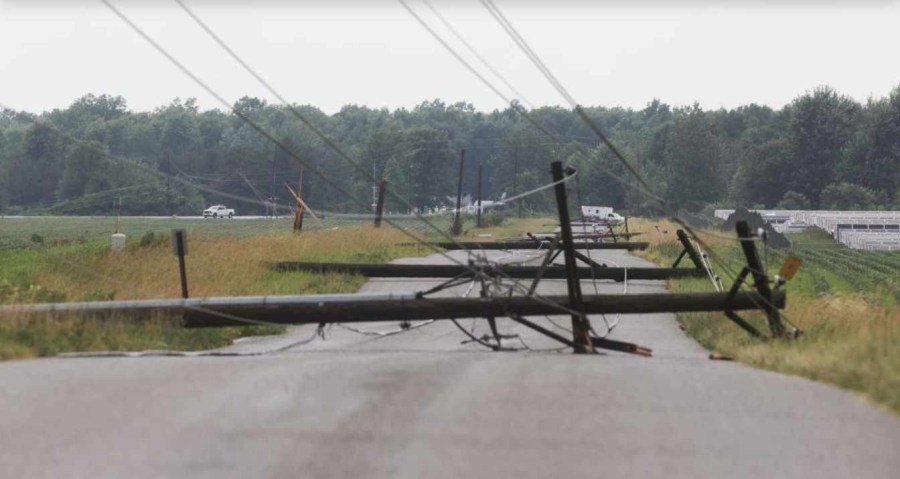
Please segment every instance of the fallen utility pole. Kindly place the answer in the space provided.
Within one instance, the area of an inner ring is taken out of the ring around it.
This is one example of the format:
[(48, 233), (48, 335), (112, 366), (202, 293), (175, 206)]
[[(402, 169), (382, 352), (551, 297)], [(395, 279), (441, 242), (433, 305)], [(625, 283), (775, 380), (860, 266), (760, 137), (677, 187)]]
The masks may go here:
[[(358, 274), (371, 278), (451, 278), (467, 276), (475, 277), (477, 273), (519, 279), (534, 279), (541, 268), (537, 266), (499, 265), (494, 271), (461, 265), (420, 265), (390, 264), (338, 263), (304, 262), (286, 262), (270, 263), (269, 268), (280, 272), (303, 271), (317, 273), (335, 273)], [(576, 272), (579, 279), (611, 280), (621, 282), (626, 280), (660, 280), (707, 276), (704, 271), (691, 268), (661, 268), (579, 267)], [(566, 279), (566, 273), (562, 265), (550, 265), (543, 271), (542, 278), (547, 279)]]
[[(509, 313), (525, 316), (540, 316), (566, 314), (558, 306), (569, 308), (567, 296), (543, 296), (539, 299), (525, 296), (478, 298), (423, 298), (417, 293), (385, 293), (381, 294), (350, 294), (182, 298), (141, 300), (102, 301), (8, 305), (0, 306), (0, 315), (11, 317), (41, 314), (77, 314), (95, 316), (125, 314), (145, 317), (160, 314), (184, 314), (186, 326), (195, 327), (212, 327), (244, 325), (237, 317), (286, 324), (394, 321), (426, 319), (441, 319), (494, 316), (505, 317)], [(585, 313), (590, 314), (638, 314), (672, 312), (724, 311), (729, 293), (704, 293), (604, 295), (589, 295), (583, 298)], [(727, 306), (735, 311), (757, 309), (762, 299), (758, 292), (736, 292)], [(771, 305), (778, 308), (785, 307), (785, 292), (772, 291)]]
[[(567, 314), (560, 307), (571, 309), (568, 296), (543, 296), (539, 299), (525, 296), (476, 298), (422, 298), (394, 295), (388, 298), (347, 300), (347, 294), (333, 301), (323, 297), (304, 300), (300, 297), (287, 297), (281, 302), (278, 297), (270, 297), (258, 302), (244, 301), (219, 304), (212, 297), (202, 305), (202, 309), (184, 309), (184, 324), (188, 327), (218, 327), (246, 324), (230, 317), (246, 318), (280, 324), (337, 323), (469, 318), (474, 317), (507, 317), (511, 314), (522, 316), (541, 316)], [(590, 295), (583, 298), (583, 310), (585, 314), (638, 314), (676, 312), (724, 311), (728, 293), (707, 293), (610, 295)], [(734, 295), (729, 306), (733, 310), (756, 309), (763, 298), (756, 292), (739, 292)], [(775, 307), (783, 308), (785, 303), (784, 291), (775, 291), (771, 301)]]
[[(786, 335), (786, 328), (779, 313), (778, 307), (771, 297), (774, 293), (770, 287), (768, 277), (759, 256), (748, 224), (744, 221), (739, 221), (734, 225), (748, 264), (742, 269), (728, 293), (730, 296), (736, 294), (748, 275), (752, 275), (754, 282), (754, 286), (761, 299), (757, 304), (757, 308), (765, 312), (772, 337), (780, 337)], [(753, 326), (734, 312), (729, 303), (726, 304), (725, 315), (753, 336), (758, 337), (763, 337)], [(791, 333), (796, 336), (802, 332), (795, 328)]]
[[(493, 242), (436, 242), (427, 244), (448, 250), (466, 250), (470, 249), (475, 250), (481, 249), (486, 250), (513, 250), (518, 249), (525, 250), (542, 249), (546, 247), (539, 242), (527, 241), (521, 241)], [(641, 250), (645, 249), (650, 245), (646, 242), (627, 242), (613, 243), (591, 242), (575, 242), (572, 248), (583, 250)], [(401, 246), (417, 246), (420, 244), (412, 243), (405, 243)]]
[[(593, 239), (597, 240), (602, 239), (613, 239), (613, 237), (627, 239), (644, 234), (643, 232), (619, 233), (612, 234), (608, 233), (577, 233), (573, 232), (573, 239)], [(528, 236), (544, 240), (549, 240), (558, 235), (558, 233), (526, 233)]]

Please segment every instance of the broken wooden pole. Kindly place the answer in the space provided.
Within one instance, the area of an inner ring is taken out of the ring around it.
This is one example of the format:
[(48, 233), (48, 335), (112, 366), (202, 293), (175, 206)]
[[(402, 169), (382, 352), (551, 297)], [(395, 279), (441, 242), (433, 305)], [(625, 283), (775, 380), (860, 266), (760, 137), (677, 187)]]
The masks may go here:
[(765, 271), (765, 267), (760, 260), (757, 251), (756, 246), (753, 240), (753, 236), (746, 221), (738, 221), (736, 224), (736, 232), (747, 261), (747, 268), (754, 278), (754, 285), (762, 299), (759, 308), (763, 310), (766, 314), (772, 337), (780, 337), (785, 335), (785, 327), (782, 321), (778, 310), (772, 302), (772, 291), (770, 287), (768, 277)]
[(386, 179), (381, 179), (378, 186), (378, 192), (375, 215), (374, 226), (376, 228), (380, 228), (382, 221), (384, 205), (386, 184)]
[[(474, 278), (476, 269), (464, 265), (422, 265), (346, 263), (301, 262), (286, 261), (270, 263), (269, 267), (274, 270), (283, 272), (302, 271), (317, 273), (335, 273), (358, 274), (371, 278), (449, 278), (462, 277), (468, 274)], [(691, 268), (640, 268), (596, 267), (577, 267), (577, 278), (582, 279), (613, 280), (619, 282), (626, 280), (661, 280), (694, 277), (705, 277), (705, 272)], [(494, 274), (517, 279), (535, 279), (543, 269), (539, 266), (499, 265), (496, 272), (485, 270), (488, 275)], [(548, 265), (540, 276), (546, 279), (566, 279), (566, 273), (563, 265)]]
[(681, 243), (684, 249), (673, 264), (676, 268), (685, 255), (688, 255), (697, 269), (704, 269), (704, 265), (699, 253), (698, 253), (690, 239), (683, 229), (678, 229), (676, 232), (676, 236)]
[(581, 283), (578, 277), (575, 252), (566, 194), (565, 175), (561, 161), (553, 161), (551, 165), (552, 181), (557, 184), (554, 186), (561, 232), (561, 246), (563, 250), (566, 273), (568, 298), (570, 307), (574, 312), (571, 316), (571, 323), (573, 339), (575, 353), (586, 353), (593, 352), (593, 346), (589, 334), (590, 326), (584, 314), (582, 299)]

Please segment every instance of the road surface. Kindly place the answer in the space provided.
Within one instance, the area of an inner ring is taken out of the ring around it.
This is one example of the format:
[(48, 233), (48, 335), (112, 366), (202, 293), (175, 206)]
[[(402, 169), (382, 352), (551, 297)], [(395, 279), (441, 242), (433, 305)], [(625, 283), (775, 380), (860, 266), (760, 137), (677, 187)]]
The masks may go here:
[[(847, 392), (807, 380), (754, 369), (731, 362), (709, 361), (706, 352), (679, 330), (671, 314), (623, 317), (610, 337), (653, 347), (652, 359), (614, 353), (592, 356), (553, 351), (557, 344), (502, 319), (501, 331), (522, 337), (507, 344), (528, 345), (532, 351), (497, 353), (471, 343), (449, 322), (437, 322), (383, 339), (334, 327), (321, 339), (277, 353), (251, 357), (45, 359), (0, 363), (0, 476), (13, 478), (104, 477), (307, 477), (311, 478), (608, 477), (674, 478), (729, 477), (900, 478), (900, 419)], [(229, 351), (269, 351), (310, 335), (314, 328), (304, 325), (281, 337), (243, 341)], [(364, 292), (421, 290), (429, 281), (370, 280)], [(612, 250), (598, 256), (625, 266), (647, 266), (640, 260)], [(663, 291), (659, 281), (628, 284), (628, 293)], [(564, 281), (546, 281), (540, 291), (563, 293)], [(397, 323), (358, 326), (367, 330), (393, 331)], [(482, 321), (463, 320), (480, 335), (488, 331)], [(603, 284), (601, 292), (622, 293), (622, 284)], [(491, 256), (508, 261), (523, 258), (496, 251)], [(445, 262), (435, 255), (406, 262)], [(603, 320), (593, 318), (594, 326), (602, 332)], [(445, 294), (465, 295), (466, 287)], [(556, 322), (566, 327), (566, 316)]]

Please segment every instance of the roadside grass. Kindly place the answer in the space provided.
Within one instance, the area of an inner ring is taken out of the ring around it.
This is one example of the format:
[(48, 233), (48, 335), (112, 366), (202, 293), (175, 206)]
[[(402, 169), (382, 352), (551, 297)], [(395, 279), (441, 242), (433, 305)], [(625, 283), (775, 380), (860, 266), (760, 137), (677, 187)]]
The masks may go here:
[[(37, 242), (49, 245), (69, 244), (93, 240), (108, 241), (117, 221), (114, 216), (32, 216), (28, 217), (0, 216), (0, 248), (17, 247)], [(184, 229), (191, 238), (201, 236), (253, 236), (290, 231), (293, 217), (283, 216), (276, 219), (257, 218), (207, 219), (196, 217), (138, 217), (122, 216), (119, 221), (119, 231), (129, 236), (129, 242), (139, 238), (148, 231), (160, 231), (167, 232), (172, 229)], [(320, 223), (307, 216), (304, 222), (304, 231), (314, 231), (338, 228), (342, 229), (371, 226), (373, 221), (370, 215), (350, 215), (328, 214)], [(409, 216), (389, 216), (390, 221), (417, 233), (424, 233), (432, 229), (416, 218)], [(444, 230), (448, 230), (452, 219), (449, 215), (428, 216), (428, 221)]]
[[(266, 262), (285, 260), (370, 262), (385, 262), (398, 257), (421, 255), (424, 250), (411, 246), (397, 246), (409, 240), (402, 233), (388, 228), (352, 227), (334, 230), (311, 231), (296, 235), (286, 232), (266, 232), (250, 236), (231, 236), (197, 235), (188, 237), (189, 253), (186, 259), (189, 289), (192, 296), (303, 294), (355, 292), (365, 281), (362, 276), (345, 274), (275, 273), (266, 268)], [(130, 238), (126, 251), (111, 254), (107, 240), (95, 239), (76, 241), (20, 245), (16, 248), (0, 248), (0, 304), (45, 302), (180, 297), (180, 287), (177, 263), (170, 244), (168, 232), (157, 232)], [(0, 318), (0, 359), (23, 358), (52, 355), (66, 351), (166, 349), (196, 350), (224, 346), (240, 336), (281, 333), (284, 328), (261, 326), (188, 330), (181, 328), (180, 318), (166, 317), (131, 319), (121, 317), (87, 318), (60, 315), (26, 318), (13, 314)]]
[[(893, 253), (876, 253), (850, 250), (834, 242), (826, 233), (814, 232), (790, 236), (795, 246), (788, 251), (762, 250), (770, 273), (774, 274), (788, 254), (800, 256), (805, 262), (793, 280), (785, 286), (788, 296), (784, 317), (805, 332), (798, 339), (761, 341), (752, 338), (719, 313), (684, 313), (676, 316), (687, 333), (708, 349), (756, 367), (802, 376), (856, 391), (900, 414), (900, 308), (897, 289), (900, 269), (890, 265), (900, 263), (900, 255)], [(654, 232), (644, 237), (652, 244), (642, 255), (659, 265), (671, 265), (681, 248), (674, 234), (677, 227), (666, 221), (636, 221), (634, 230)], [(744, 265), (744, 258), (737, 241), (727, 238), (734, 233), (720, 231), (698, 231), (699, 235), (735, 273)], [(706, 279), (670, 280), (669, 289), (680, 292), (709, 291), (712, 285)], [(740, 313), (762, 331), (767, 331), (764, 315), (757, 312)], [(722, 266), (714, 264), (714, 268), (722, 277), (726, 287), (730, 287), (732, 279), (722, 273)], [(873, 266), (861, 267), (862, 265), (888, 265), (875, 274)], [(667, 234), (657, 233), (656, 225)]]
[[(282, 219), (209, 220), (168, 218), (122, 218), (119, 229), (129, 235), (125, 252), (110, 253), (109, 240), (113, 218), (65, 217), (0, 218), (0, 305), (47, 302), (171, 298), (180, 296), (179, 266), (171, 248), (169, 228), (185, 228), (188, 234), (187, 274), (190, 296), (313, 294), (356, 292), (366, 280), (363, 276), (337, 273), (275, 272), (268, 269), (265, 263), (284, 260), (383, 263), (399, 257), (419, 256), (432, 253), (432, 249), (409, 245), (413, 240), (394, 228), (373, 229), (366, 218), (347, 217), (331, 217), (323, 227), (309, 227), (297, 236), (289, 232), (290, 222)], [(196, 350), (221, 347), (242, 336), (283, 333), (283, 327), (263, 326), (185, 330), (176, 316), (139, 319), (124, 317), (85, 318), (74, 315), (31, 317), (9, 314), (0, 317), (0, 359), (49, 356), (68, 351), (140, 350), (151, 349)], [(548, 218), (506, 219), (500, 225), (487, 228), (474, 228), (474, 217), (466, 217), (464, 240), (490, 233), (492, 240), (522, 235), (527, 231), (543, 231), (556, 225)], [(391, 218), (424, 238), (439, 239), (432, 229), (409, 218)], [(448, 231), (449, 219), (440, 217), (435, 225)]]
[(508, 217), (503, 220), (501, 224), (476, 228), (473, 217), (469, 217), (465, 225), (467, 228), (458, 240), (475, 241), (501, 241), (511, 239), (520, 239), (525, 238), (525, 233), (544, 233), (553, 231), (554, 228), (558, 226), (558, 219), (551, 217), (531, 217), (520, 219)]

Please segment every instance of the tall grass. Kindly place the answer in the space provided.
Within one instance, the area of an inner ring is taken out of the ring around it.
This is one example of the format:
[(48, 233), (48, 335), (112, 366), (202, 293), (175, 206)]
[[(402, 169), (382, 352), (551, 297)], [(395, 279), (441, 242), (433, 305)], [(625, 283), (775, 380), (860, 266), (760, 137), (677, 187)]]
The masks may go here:
[[(776, 272), (786, 254), (796, 254), (806, 261), (796, 277), (785, 286), (788, 296), (784, 318), (804, 331), (800, 338), (762, 341), (750, 337), (720, 313), (680, 313), (677, 318), (686, 331), (707, 348), (754, 366), (826, 382), (856, 391), (900, 414), (900, 306), (892, 285), (900, 272), (895, 272), (890, 283), (880, 284), (865, 272), (872, 270), (854, 266), (865, 261), (880, 261), (882, 253), (849, 252), (851, 263), (827, 260), (849, 253), (839, 245), (826, 243), (829, 237), (810, 233), (796, 239), (794, 250), (781, 252), (763, 251), (769, 271)], [(661, 233), (657, 233), (654, 222), (644, 221), (637, 227), (644, 231), (654, 231), (647, 237), (652, 245), (643, 255), (659, 264), (670, 264), (682, 248), (674, 236), (675, 227), (667, 222), (659, 222)], [(728, 238), (729, 232), (700, 231), (699, 235), (732, 270), (739, 271), (745, 262), (738, 243)], [(711, 289), (709, 281), (694, 279), (670, 281), (670, 289), (686, 292)], [(802, 245), (812, 239), (822, 251), (826, 259), (808, 260), (809, 251)], [(763, 331), (767, 330), (764, 316), (757, 312), (740, 313)], [(732, 283), (723, 276), (727, 288)]]
[[(356, 291), (366, 279), (360, 276), (343, 274), (275, 273), (266, 268), (266, 262), (284, 260), (382, 262), (398, 257), (419, 255), (427, 251), (414, 247), (396, 245), (409, 239), (395, 230), (357, 227), (340, 230), (313, 231), (295, 235), (286, 232), (234, 237), (198, 235), (188, 239), (187, 273), (190, 295), (197, 296), (340, 293)], [(139, 239), (133, 238), (124, 252), (112, 253), (105, 241), (66, 242), (21, 248), (0, 250), (0, 303), (14, 303), (180, 297), (178, 266), (166, 233), (150, 233)], [(0, 317), (0, 359), (42, 356), (73, 350), (202, 349), (226, 345), (238, 336), (254, 334), (276, 334), (284, 329), (276, 327), (254, 327), (189, 330), (181, 328), (179, 318), (161, 317), (138, 320), (120, 317), (90, 318), (57, 315), (53, 317)]]

